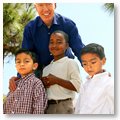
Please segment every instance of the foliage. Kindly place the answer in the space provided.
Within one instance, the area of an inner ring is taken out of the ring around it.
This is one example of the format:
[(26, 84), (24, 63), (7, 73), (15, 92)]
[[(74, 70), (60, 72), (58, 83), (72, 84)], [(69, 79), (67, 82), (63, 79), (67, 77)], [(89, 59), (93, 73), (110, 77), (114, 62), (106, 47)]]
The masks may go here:
[(113, 13), (114, 9), (114, 3), (105, 3), (104, 6), (105, 10), (109, 12), (110, 14)]
[(35, 17), (35, 12), (34, 7), (32, 3), (4, 3), (3, 6), (3, 55), (4, 57), (8, 55), (10, 53), (14, 54), (18, 48), (19, 49), (21, 46), (23, 33), (24, 27), (28, 22), (29, 21)]
[(3, 94), (3, 104), (5, 102), (6, 98), (5, 94), (4, 96)]
[[(10, 53), (14, 54), (18, 48), (19, 49), (21, 47), (23, 32), (24, 27), (28, 22), (29, 21), (35, 17), (35, 12), (34, 7), (32, 3), (4, 3), (3, 6), (3, 55), (4, 57), (8, 55)], [(104, 6), (105, 9), (111, 13), (114, 11), (114, 3), (105, 3)]]

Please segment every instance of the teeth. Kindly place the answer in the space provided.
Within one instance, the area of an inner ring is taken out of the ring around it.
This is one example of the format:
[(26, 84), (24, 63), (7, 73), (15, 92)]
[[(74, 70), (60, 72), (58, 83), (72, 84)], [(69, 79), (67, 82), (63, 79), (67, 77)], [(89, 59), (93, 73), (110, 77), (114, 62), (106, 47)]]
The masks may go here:
[(48, 14), (50, 13), (47, 13), (43, 15), (47, 16), (50, 15)]

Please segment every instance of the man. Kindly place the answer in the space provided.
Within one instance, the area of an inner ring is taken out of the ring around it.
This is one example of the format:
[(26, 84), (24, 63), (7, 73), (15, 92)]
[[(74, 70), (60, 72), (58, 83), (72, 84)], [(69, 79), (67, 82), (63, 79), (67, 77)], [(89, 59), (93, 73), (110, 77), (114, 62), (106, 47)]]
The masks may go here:
[[(47, 65), (48, 65), (53, 58), (50, 54), (48, 47), (49, 44), (50, 34), (56, 30), (62, 30), (68, 34), (70, 40), (69, 44), (72, 49), (72, 50), (74, 53), (78, 58), (80, 61), (79, 57), (81, 49), (84, 46), (82, 42), (79, 33), (78, 35), (78, 30), (74, 22), (71, 20), (67, 18), (62, 16), (59, 14), (55, 13), (56, 4), (54, 3), (35, 3), (35, 7), (39, 15), (34, 20), (29, 22), (26, 26), (24, 32), (23, 40), (22, 44), (22, 48), (26, 48), (35, 51), (37, 54), (39, 59), (39, 63), (46, 66)], [(72, 58), (73, 58), (73, 56), (70, 50), (71, 49), (67, 50), (66, 55), (67, 55)]]
[(71, 51), (72, 48), (73, 53), (76, 55), (80, 62), (79, 55), (80, 57), (80, 52), (84, 45), (81, 40), (81, 38), (78, 32), (78, 30), (75, 23), (71, 20), (59, 14), (55, 13), (56, 3), (36, 3), (34, 4), (39, 16), (38, 16), (33, 20), (28, 23), (25, 27), (23, 37), (22, 48), (24, 48), (32, 51), (36, 53), (38, 57), (39, 69), (37, 76), (39, 76), (44, 66), (48, 65), (53, 58), (54, 57), (50, 54), (48, 46), (51, 33), (55, 31), (56, 30), (61, 30), (67, 33), (69, 37), (69, 45), (71, 47), (66, 50), (66, 56), (68, 56), (70, 58), (74, 58), (74, 56)]

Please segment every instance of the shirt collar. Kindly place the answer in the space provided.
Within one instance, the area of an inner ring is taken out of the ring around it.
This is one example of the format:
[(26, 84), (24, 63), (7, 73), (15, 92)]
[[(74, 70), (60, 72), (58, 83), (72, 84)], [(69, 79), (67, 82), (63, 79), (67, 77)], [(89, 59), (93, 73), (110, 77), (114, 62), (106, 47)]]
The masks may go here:
[(21, 80), (25, 82), (34, 77), (35, 77), (35, 74), (33, 73), (31, 73), (26, 76), (21, 78)]
[(108, 72), (105, 71), (102, 73), (97, 74), (92, 77), (91, 76), (87, 76), (87, 80), (96, 79), (97, 78), (101, 78), (105, 76), (111, 77), (111, 74)]
[(43, 25), (44, 24), (41, 18), (39, 17), (41, 16), (37, 16), (36, 20), (37, 18), (38, 20), (38, 27)]
[(53, 24), (58, 25), (60, 25), (59, 19), (59, 15), (56, 13), (55, 13), (53, 21)]
[(69, 58), (66, 56), (56, 61), (52, 60), (51, 63), (51, 64), (56, 63), (61, 63), (67, 60)]

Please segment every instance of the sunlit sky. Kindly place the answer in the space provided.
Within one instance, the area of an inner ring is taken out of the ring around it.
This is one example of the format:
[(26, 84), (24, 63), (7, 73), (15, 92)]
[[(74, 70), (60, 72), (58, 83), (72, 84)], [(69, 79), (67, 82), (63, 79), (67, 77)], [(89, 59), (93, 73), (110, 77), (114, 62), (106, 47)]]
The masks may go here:
[[(57, 5), (56, 12), (57, 12), (67, 17), (72, 19), (76, 24), (78, 28), (79, 32), (80, 35), (84, 44), (95, 43), (101, 44), (104, 47), (107, 60), (106, 65), (103, 67), (107, 70), (112, 74), (112, 75), (114, 79), (114, 13), (110, 15), (108, 11), (107, 13), (103, 7), (103, 3), (57, 3)], [(8, 90), (9, 78), (16, 75), (16, 71), (14, 62), (14, 58), (6, 58), (4, 62), (4, 68), (3, 89), (3, 93), (6, 94), (7, 94)], [(79, 64), (81, 74), (83, 81), (85, 78), (86, 74)]]

